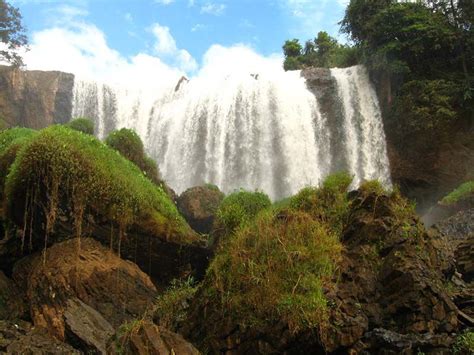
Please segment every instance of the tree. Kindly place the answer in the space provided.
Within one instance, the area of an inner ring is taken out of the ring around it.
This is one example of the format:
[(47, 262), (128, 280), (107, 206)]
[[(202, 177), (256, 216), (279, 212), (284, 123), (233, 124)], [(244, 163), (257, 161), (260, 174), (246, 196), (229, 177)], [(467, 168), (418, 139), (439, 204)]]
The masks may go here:
[(0, 53), (0, 59), (9, 63), (15, 66), (23, 66), (22, 56), (17, 52), (22, 48), (26, 48), (28, 43), (27, 37), (25, 33), (25, 29), (22, 24), (22, 17), (18, 9), (9, 4), (4, 0), (0, 0), (0, 40), (3, 44)]
[(298, 39), (294, 39), (292, 40), (287, 40), (283, 46), (283, 49), (285, 57), (299, 57), (302, 53), (302, 47)]

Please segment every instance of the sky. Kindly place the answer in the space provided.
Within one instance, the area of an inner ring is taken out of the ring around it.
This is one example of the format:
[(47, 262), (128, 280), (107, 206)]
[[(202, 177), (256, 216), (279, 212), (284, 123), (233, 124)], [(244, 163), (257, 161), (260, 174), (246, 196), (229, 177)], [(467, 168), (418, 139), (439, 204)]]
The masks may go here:
[(9, 0), (12, 4), (20, 9), (30, 42), (30, 51), (24, 55), (27, 69), (57, 70), (68, 71), (83, 76), (105, 81), (115, 80), (118, 76), (140, 81), (146, 77), (148, 81), (179, 75), (196, 76), (210, 65), (223, 67), (244, 66), (254, 62), (265, 63), (265, 59), (273, 63), (282, 61), (281, 47), (286, 39), (299, 38), (302, 42), (315, 37), (318, 31), (324, 30), (342, 40), (337, 23), (343, 16), (347, 0)]

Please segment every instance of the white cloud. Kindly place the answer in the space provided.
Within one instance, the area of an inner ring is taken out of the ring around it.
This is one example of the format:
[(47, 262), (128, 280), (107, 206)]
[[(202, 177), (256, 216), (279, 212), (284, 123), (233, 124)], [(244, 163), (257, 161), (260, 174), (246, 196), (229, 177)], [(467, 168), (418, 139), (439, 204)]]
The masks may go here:
[(155, 0), (155, 4), (156, 3), (163, 5), (168, 5), (174, 2), (174, 0)]
[(155, 23), (152, 27), (151, 31), (152, 31), (156, 38), (156, 41), (154, 47), (155, 51), (159, 54), (166, 54), (164, 55), (172, 54), (177, 51), (176, 43), (173, 37), (170, 32), (169, 28), (165, 26), (161, 26), (159, 23)]
[(155, 87), (166, 82), (172, 82), (184, 74), (181, 70), (166, 65), (160, 58), (144, 53), (140, 53), (130, 58), (126, 58), (108, 46), (104, 33), (95, 26), (88, 24), (75, 24), (68, 28), (53, 28), (34, 33), (31, 39), (30, 51), (23, 56), (28, 69), (49, 70), (58, 70), (73, 73), (83, 78), (87, 79), (136, 87)]
[(205, 28), (205, 25), (201, 24), (197, 23), (199, 24), (194, 25), (191, 29), (191, 32), (196, 32), (201, 30)]
[(211, 2), (204, 4), (201, 8), (201, 13), (204, 14), (208, 14), (216, 16), (219, 16), (223, 14), (226, 8), (226, 4), (210, 3)]
[(182, 70), (186, 72), (191, 73), (196, 70), (198, 66), (195, 60), (186, 50), (178, 48), (175, 40), (171, 34), (170, 30), (168, 27), (160, 25), (159, 23), (155, 23), (151, 29), (152, 33), (156, 36), (156, 41), (154, 47), (156, 54), (172, 60), (173, 64), (178, 67)]

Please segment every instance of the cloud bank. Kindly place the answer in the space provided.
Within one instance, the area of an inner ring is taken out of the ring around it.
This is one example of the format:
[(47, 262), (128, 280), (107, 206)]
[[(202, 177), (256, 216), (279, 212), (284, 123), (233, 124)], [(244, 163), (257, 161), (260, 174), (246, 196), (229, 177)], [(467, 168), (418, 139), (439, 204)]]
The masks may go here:
[(198, 65), (197, 61), (184, 49), (179, 48), (169, 28), (156, 23), (149, 29), (154, 36), (154, 44), (149, 51), (143, 51), (131, 57), (125, 57), (109, 46), (105, 34), (95, 25), (82, 21), (73, 21), (66, 25), (57, 26), (34, 33), (31, 38), (30, 51), (24, 55), (24, 60), (28, 70), (56, 70), (73, 73), (83, 79), (109, 83), (132, 88), (153, 89), (158, 89), (166, 87), (175, 82), (183, 75), (190, 77), (210, 75), (225, 75), (238, 72), (258, 72), (270, 68), (281, 69), (282, 59), (280, 55), (275, 55), (267, 57), (260, 55), (247, 45), (241, 44), (225, 47), (217, 44), (210, 47), (202, 59), (202, 66)]

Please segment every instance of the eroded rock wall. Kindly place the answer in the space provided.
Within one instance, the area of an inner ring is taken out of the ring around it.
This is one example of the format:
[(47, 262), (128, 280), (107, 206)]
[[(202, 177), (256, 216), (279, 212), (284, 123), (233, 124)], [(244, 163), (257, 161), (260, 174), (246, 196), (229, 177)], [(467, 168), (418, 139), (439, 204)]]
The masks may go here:
[(46, 127), (53, 124), (68, 122), (71, 118), (73, 97), (74, 75), (56, 71), (27, 71), (15, 69), (7, 66), (0, 66), (0, 119), (3, 120), (7, 127), (20, 126), (38, 129)]

